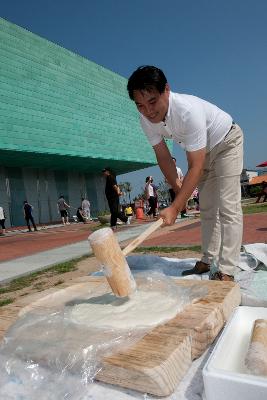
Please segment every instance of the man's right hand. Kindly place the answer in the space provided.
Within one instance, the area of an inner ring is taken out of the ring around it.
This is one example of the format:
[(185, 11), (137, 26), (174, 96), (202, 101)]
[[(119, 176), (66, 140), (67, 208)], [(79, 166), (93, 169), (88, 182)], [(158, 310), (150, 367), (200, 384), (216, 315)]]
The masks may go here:
[(162, 218), (164, 222), (164, 225), (168, 225), (169, 226), (174, 224), (177, 218), (177, 216), (180, 211), (172, 205), (166, 208), (161, 211), (160, 210), (160, 215)]

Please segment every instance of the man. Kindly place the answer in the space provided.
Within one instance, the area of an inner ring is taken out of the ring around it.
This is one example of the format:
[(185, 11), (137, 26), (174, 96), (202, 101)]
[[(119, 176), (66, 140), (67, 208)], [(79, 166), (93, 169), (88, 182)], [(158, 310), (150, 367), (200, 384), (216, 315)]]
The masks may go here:
[(261, 190), (259, 194), (255, 203), (259, 203), (262, 196), (263, 196), (263, 201), (261, 202), (266, 202), (267, 198), (267, 184), (264, 180), (261, 184)]
[[(174, 157), (172, 157), (172, 159), (175, 165), (178, 179), (179, 180), (179, 184), (180, 186), (182, 185), (183, 175), (181, 168), (177, 167), (176, 162), (176, 158)], [(167, 183), (169, 187), (169, 191), (171, 202), (173, 202), (175, 198), (175, 193), (172, 187), (166, 180)], [(181, 218), (185, 218), (186, 216), (186, 206), (181, 212)]]
[(122, 222), (127, 223), (128, 219), (120, 210), (119, 197), (122, 193), (117, 183), (115, 175), (109, 167), (107, 167), (102, 170), (102, 172), (106, 178), (105, 194), (107, 199), (110, 210), (111, 216), (111, 218), (110, 223), (112, 231), (116, 229), (117, 222), (117, 218), (119, 218)]
[(24, 216), (28, 229), (28, 231), (31, 232), (32, 230), (31, 231), (30, 220), (32, 224), (35, 232), (36, 230), (37, 232), (37, 227), (36, 227), (34, 219), (32, 214), (33, 208), (33, 206), (29, 204), (27, 200), (26, 201), (25, 199), (23, 208)]
[(145, 192), (146, 198), (148, 201), (149, 205), (149, 209), (147, 213), (148, 216), (154, 215), (153, 216), (155, 219), (157, 215), (156, 211), (157, 207), (157, 195), (156, 188), (153, 184), (153, 178), (152, 176), (148, 176), (147, 178), (146, 176)]
[[(203, 256), (201, 260), (197, 262), (193, 270), (189, 270), (184, 274), (209, 272), (212, 260), (216, 260), (219, 271), (213, 275), (210, 279), (225, 280), (234, 280), (234, 275), (239, 262), (240, 247), (242, 238), (242, 219), (240, 177), (242, 171), (243, 151), (243, 134), (241, 128), (234, 123), (231, 116), (214, 105), (194, 96), (170, 92), (170, 87), (163, 72), (154, 66), (144, 66), (138, 68), (129, 79), (127, 88), (130, 97), (135, 103), (139, 112), (142, 127), (154, 149), (160, 168), (176, 194), (175, 199), (169, 207), (160, 212), (166, 225), (170, 225), (174, 223), (178, 213), (181, 211), (194, 190), (198, 185), (200, 198), (200, 206), (202, 222), (202, 244)], [(175, 166), (165, 142), (165, 137), (173, 140), (185, 149), (188, 163), (188, 170), (180, 187)]]
[(6, 230), (5, 227), (5, 212), (3, 208), (3, 207), (0, 206), (0, 222), (1, 228), (2, 230), (0, 234), (1, 236), (5, 235)]
[(83, 222), (85, 225), (86, 221), (86, 216), (83, 211), (82, 207), (78, 207), (76, 214), (77, 220), (79, 222)]
[(63, 195), (61, 195), (58, 200), (57, 205), (59, 213), (60, 213), (63, 225), (67, 224), (67, 225), (71, 224), (69, 222), (69, 219), (67, 209), (71, 206), (66, 203)]

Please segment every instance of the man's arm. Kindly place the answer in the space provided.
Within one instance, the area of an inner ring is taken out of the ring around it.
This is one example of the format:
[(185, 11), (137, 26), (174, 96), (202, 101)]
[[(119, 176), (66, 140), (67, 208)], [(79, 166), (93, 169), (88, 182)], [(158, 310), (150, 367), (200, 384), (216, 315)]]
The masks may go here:
[[(173, 187), (176, 193), (175, 199), (171, 206), (161, 211), (161, 216), (163, 217), (165, 224), (170, 225), (174, 223), (178, 213), (183, 209), (188, 199), (197, 185), (199, 181), (202, 174), (205, 160), (206, 150), (205, 148), (192, 152), (187, 152), (188, 170), (183, 180), (181, 188), (177, 187), (176, 183), (176, 191), (174, 185)], [(155, 152), (161, 169), (164, 174), (166, 169), (170, 168), (168, 180), (172, 180), (171, 181), (172, 186), (174, 184), (172, 166), (175, 168), (174, 163), (170, 164), (168, 160), (164, 159), (168, 157), (168, 153), (164, 149), (161, 143), (155, 146), (154, 147)]]
[(119, 186), (118, 185), (114, 185), (113, 187), (116, 193), (120, 196), (122, 195), (122, 193)]

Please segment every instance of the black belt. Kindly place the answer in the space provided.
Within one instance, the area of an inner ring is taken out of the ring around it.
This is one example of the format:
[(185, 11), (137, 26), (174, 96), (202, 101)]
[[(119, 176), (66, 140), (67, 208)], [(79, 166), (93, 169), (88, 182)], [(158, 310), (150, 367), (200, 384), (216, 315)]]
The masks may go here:
[(227, 135), (235, 126), (237, 124), (233, 121), (232, 120), (232, 124), (228, 132), (227, 131)]
[(233, 121), (232, 120), (232, 124), (229, 130), (226, 134), (224, 138), (224, 140), (227, 136), (236, 125), (237, 124)]

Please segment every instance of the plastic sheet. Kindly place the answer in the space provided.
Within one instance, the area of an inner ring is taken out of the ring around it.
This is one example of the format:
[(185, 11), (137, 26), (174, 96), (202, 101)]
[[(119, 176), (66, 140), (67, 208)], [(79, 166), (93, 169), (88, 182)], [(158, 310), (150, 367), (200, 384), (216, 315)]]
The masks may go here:
[[(21, 317), (7, 332), (1, 347), (0, 356), (0, 398), (7, 400), (22, 400), (41, 399), (58, 400), (62, 399), (85, 400), (96, 397), (90, 397), (90, 385), (95, 379), (102, 367), (101, 363), (103, 358), (117, 351), (132, 346), (153, 328), (142, 326), (138, 329), (112, 329), (108, 328), (96, 329), (80, 323), (74, 323), (70, 316), (71, 309), (76, 305), (82, 302), (89, 302), (91, 298), (103, 297), (102, 288), (98, 287), (97, 291), (88, 293), (88, 298), (72, 297), (70, 301), (66, 300), (60, 310), (59, 307), (34, 310)], [(186, 305), (207, 294), (206, 289), (200, 288), (192, 292), (189, 288), (178, 287), (173, 280), (159, 273), (142, 273), (135, 276), (138, 286), (138, 290), (164, 292), (177, 300), (179, 311), (183, 309)]]

